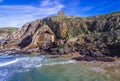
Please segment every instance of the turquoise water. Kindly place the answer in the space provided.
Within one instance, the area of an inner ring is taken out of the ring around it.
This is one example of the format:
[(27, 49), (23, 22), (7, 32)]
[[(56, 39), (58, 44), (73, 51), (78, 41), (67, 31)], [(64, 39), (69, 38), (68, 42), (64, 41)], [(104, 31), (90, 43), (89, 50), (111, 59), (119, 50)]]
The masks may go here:
[(10, 81), (114, 81), (106, 75), (100, 73), (96, 73), (96, 72), (92, 70), (88, 70), (88, 68), (86, 68), (83, 66), (80, 67), (80, 65), (74, 64), (65, 64), (67, 65), (63, 65), (47, 66), (48, 67), (44, 66), (43, 67), (31, 70), (31, 71), (20, 73), (15, 74)]
[(116, 80), (111, 77), (110, 76), (109, 74), (105, 74), (102, 69), (94, 68), (96, 67), (91, 67), (79, 64), (72, 60), (62, 59), (48, 58), (44, 56), (34, 56), (34, 57), (23, 55), (9, 56), (6, 54), (0, 56), (0, 81), (118, 81), (120, 80)]

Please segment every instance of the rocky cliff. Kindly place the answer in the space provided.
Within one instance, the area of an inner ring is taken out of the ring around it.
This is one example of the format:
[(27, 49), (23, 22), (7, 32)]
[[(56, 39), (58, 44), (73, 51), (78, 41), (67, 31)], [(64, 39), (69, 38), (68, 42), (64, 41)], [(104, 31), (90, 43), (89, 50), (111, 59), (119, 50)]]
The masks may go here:
[[(82, 39), (82, 43), (90, 43), (94, 44), (96, 47), (96, 48), (100, 48), (99, 46), (97, 47), (96, 44), (97, 46), (99, 42), (103, 43), (107, 45), (112, 45), (120, 42), (120, 12), (116, 12), (118, 13), (114, 13), (103, 15), (88, 17), (69, 17), (71, 16), (61, 17), (57, 16), (44, 18), (45, 19), (40, 19), (30, 22), (27, 23), (22, 26), (17, 32), (13, 34), (13, 37), (9, 39), (10, 41), (8, 42), (13, 43), (21, 48), (25, 48), (26, 49), (40, 47), (42, 43), (48, 43), (55, 42), (60, 40), (64, 40), (67, 42), (64, 42), (66, 45), (70, 43), (68, 40), (72, 39), (77, 38), (74, 42), (74, 43), (78, 42), (76, 43), (80, 42), (79, 44), (80, 46), (81, 42)], [(89, 46), (91, 44), (87, 45)]]

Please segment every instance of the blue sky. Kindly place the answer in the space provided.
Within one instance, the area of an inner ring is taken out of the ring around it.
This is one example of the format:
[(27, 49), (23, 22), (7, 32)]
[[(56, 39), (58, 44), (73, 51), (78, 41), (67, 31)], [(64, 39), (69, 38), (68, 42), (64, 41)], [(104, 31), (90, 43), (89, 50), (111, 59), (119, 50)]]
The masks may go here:
[(64, 12), (68, 15), (81, 16), (91, 16), (95, 15), (104, 14), (111, 12), (120, 10), (120, 0), (0, 0), (0, 27), (9, 27), (7, 26), (16, 27), (21, 27), (24, 23), (38, 19), (43, 18), (48, 16), (57, 15), (57, 12), (61, 10), (66, 11)]

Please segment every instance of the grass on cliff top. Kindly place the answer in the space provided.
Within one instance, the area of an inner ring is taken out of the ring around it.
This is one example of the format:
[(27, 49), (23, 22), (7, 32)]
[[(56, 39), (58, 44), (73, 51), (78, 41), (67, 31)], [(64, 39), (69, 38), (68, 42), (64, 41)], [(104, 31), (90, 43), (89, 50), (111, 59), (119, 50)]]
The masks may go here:
[(69, 19), (74, 18), (72, 19), (76, 18), (80, 18), (76, 16), (51, 16), (52, 19), (57, 21), (67, 19)]
[(112, 15), (120, 15), (120, 11), (118, 11), (110, 13)]
[(0, 29), (1, 30), (5, 31), (9, 30), (14, 31), (18, 29), (19, 28), (13, 27), (3, 27), (1, 28)]
[(113, 12), (104, 14), (100, 14), (97, 16), (103, 16), (106, 15), (104, 16), (109, 15), (115, 16), (116, 15), (120, 15), (120, 11), (117, 11)]
[(4, 28), (0, 28), (0, 34), (4, 33), (8, 33), (8, 34), (16, 31), (18, 28), (12, 27), (2, 27)]

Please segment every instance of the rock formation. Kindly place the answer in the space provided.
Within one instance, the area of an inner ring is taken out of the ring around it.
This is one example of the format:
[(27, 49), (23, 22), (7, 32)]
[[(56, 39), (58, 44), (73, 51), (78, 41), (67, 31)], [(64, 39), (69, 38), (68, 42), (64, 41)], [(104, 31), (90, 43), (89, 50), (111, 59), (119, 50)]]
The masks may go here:
[[(63, 45), (66, 45), (66, 47), (71, 47), (71, 48), (75, 47), (80, 53), (83, 53), (87, 55), (92, 54), (89, 56), (97, 54), (96, 56), (102, 55), (106, 55), (111, 53), (113, 53), (109, 50), (112, 49), (112, 45), (113, 46), (120, 43), (120, 14), (116, 13), (118, 14), (113, 13), (115, 14), (109, 14), (96, 16), (88, 17), (67, 17), (69, 16), (63, 17), (58, 17), (58, 16), (43, 18), (45, 19), (40, 19), (24, 24), (21, 29), (19, 29), (15, 34), (14, 32), (12, 39), (11, 37), (9, 42), (13, 42), (18, 46), (21, 48), (25, 49), (38, 48), (36, 47), (40, 48), (41, 44), (52, 45), (48, 43), (55, 43), (54, 46), (58, 47), (61, 45), (57, 45), (58, 43), (57, 41), (61, 40), (63, 41)], [(116, 49), (117, 51), (115, 52), (120, 52)], [(118, 48), (120, 48), (119, 45)]]

